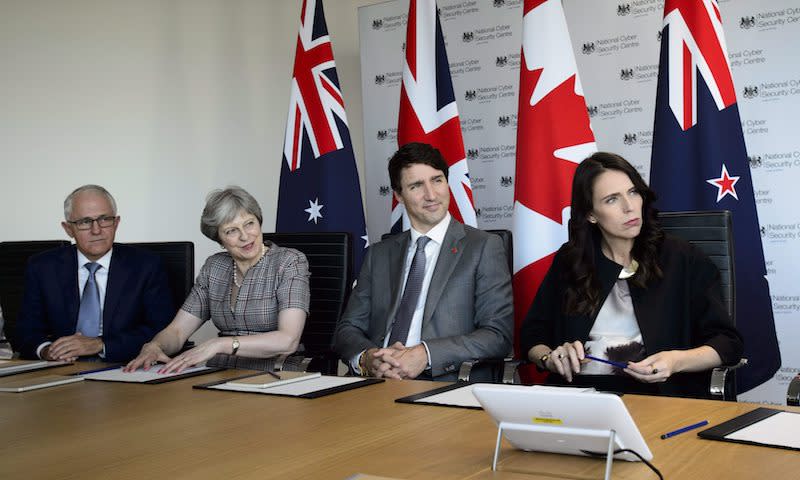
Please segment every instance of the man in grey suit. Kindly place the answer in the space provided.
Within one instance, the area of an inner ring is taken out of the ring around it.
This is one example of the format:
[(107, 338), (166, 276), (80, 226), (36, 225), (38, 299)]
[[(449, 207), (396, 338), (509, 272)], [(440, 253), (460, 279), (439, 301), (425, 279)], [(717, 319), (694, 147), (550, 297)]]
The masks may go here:
[(502, 357), (510, 352), (513, 323), (512, 288), (505, 252), (499, 237), (462, 224), (449, 215), (450, 190), (447, 180), (448, 168), (439, 151), (427, 144), (412, 143), (402, 146), (389, 161), (389, 176), (396, 199), (403, 204), (410, 220), (412, 229), (371, 246), (362, 265), (357, 284), (335, 332), (334, 348), (355, 373), (366, 376), (398, 378), (419, 378), (454, 381), (462, 361)]

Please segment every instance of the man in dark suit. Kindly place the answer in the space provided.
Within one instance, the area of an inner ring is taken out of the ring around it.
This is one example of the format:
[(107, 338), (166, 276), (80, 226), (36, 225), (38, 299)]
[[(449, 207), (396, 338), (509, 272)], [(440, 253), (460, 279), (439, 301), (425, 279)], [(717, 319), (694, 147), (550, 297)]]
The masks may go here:
[(447, 179), (448, 167), (438, 150), (426, 144), (412, 143), (401, 147), (389, 161), (389, 175), (395, 198), (404, 205), (411, 224), (410, 230), (371, 246), (362, 265), (358, 281), (335, 332), (334, 347), (355, 373), (379, 377), (454, 380), (462, 362), (477, 359), (503, 357), (510, 352), (513, 323), (512, 288), (505, 253), (499, 237), (462, 224), (452, 218), (448, 212), (450, 191)]
[(75, 244), (41, 253), (30, 259), (26, 271), (23, 300), (18, 318), (18, 340), (22, 358), (73, 361), (81, 357), (96, 357), (109, 362), (125, 362), (136, 356), (143, 344), (168, 324), (175, 313), (170, 296), (166, 273), (159, 257), (149, 252), (113, 242), (120, 220), (113, 197), (102, 186), (85, 185), (72, 192), (64, 202), (65, 221), (61, 224), (67, 234), (75, 240)]

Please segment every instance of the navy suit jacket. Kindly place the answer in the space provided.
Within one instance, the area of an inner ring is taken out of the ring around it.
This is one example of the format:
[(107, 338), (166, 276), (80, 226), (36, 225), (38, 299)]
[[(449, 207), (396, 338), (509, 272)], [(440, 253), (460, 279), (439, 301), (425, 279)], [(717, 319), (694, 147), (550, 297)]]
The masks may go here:
[[(165, 269), (160, 257), (150, 252), (129, 246), (115, 243), (113, 248), (103, 311), (103, 340), (105, 344), (105, 360), (111, 362), (125, 362), (135, 357), (144, 343), (150, 340), (171, 321), (176, 311), (172, 303)], [(77, 249), (75, 244), (47, 251), (31, 257), (26, 269), (23, 299), (17, 322), (18, 342), (22, 358), (35, 358), (37, 347), (46, 341), (52, 341), (75, 333), (80, 302), (78, 282)]]

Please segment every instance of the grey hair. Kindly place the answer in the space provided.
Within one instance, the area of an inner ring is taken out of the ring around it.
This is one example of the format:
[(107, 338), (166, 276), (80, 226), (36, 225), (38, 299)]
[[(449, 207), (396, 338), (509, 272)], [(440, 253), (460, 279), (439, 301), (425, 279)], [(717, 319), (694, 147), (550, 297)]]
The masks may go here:
[(201, 217), (200, 228), (203, 235), (216, 242), (221, 243), (218, 230), (221, 225), (231, 222), (242, 211), (253, 215), (258, 219), (259, 223), (263, 223), (261, 209), (255, 198), (242, 188), (237, 186), (229, 186), (224, 189), (220, 189), (210, 192), (206, 199), (206, 204)]
[(105, 196), (111, 206), (113, 216), (117, 216), (117, 206), (114, 198), (104, 187), (93, 184), (88, 184), (79, 187), (72, 191), (66, 198), (64, 202), (64, 214), (65, 220), (69, 221), (71, 217), (74, 197), (80, 193), (91, 191)]

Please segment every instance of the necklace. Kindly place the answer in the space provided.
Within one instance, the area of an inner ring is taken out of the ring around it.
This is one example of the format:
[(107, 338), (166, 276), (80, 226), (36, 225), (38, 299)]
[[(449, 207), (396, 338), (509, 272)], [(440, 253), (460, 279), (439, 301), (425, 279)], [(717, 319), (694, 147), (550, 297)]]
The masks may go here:
[[(241, 274), (243, 279), (239, 280), (239, 274), (238, 276), (239, 269), (234, 259), (233, 264), (233, 283), (237, 288), (241, 288), (242, 284), (243, 284), (244, 278), (243, 278), (246, 273)], [(261, 253), (258, 259), (252, 264), (254, 265), (260, 261), (265, 255), (268, 249), (267, 249), (266, 245), (262, 244)]]

